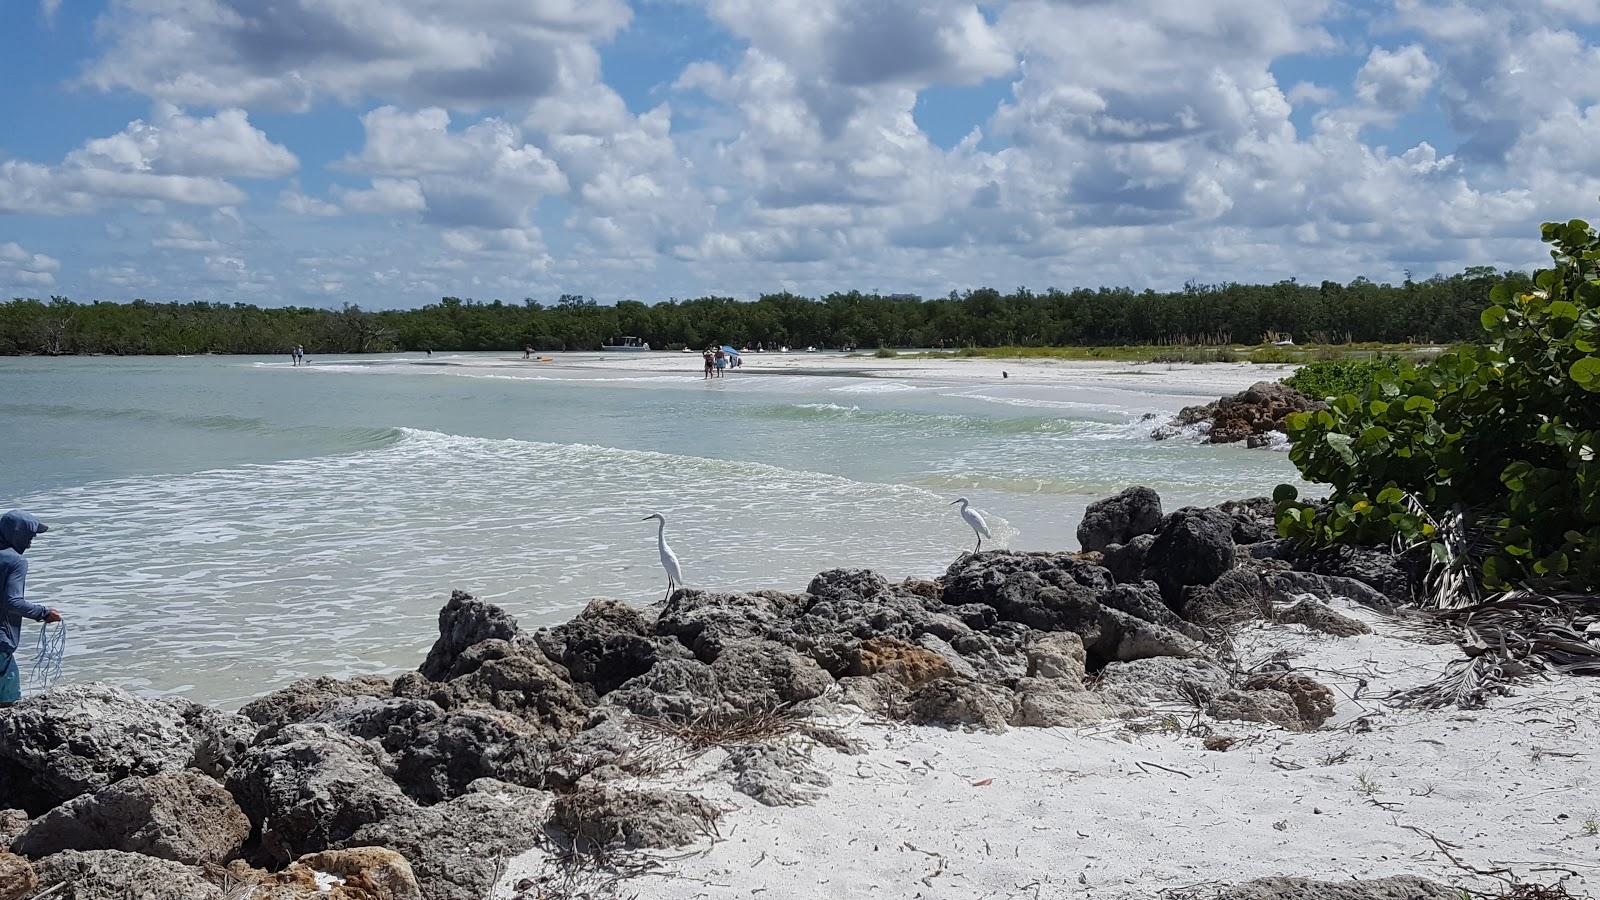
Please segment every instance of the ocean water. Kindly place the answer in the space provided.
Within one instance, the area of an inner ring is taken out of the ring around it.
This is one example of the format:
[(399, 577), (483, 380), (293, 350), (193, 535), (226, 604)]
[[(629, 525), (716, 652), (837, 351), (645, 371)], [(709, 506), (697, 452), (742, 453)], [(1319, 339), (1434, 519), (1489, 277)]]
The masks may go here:
[(31, 549), (30, 599), (61, 608), (71, 627), (64, 676), (232, 705), (304, 676), (392, 671), (415, 665), (434, 637), (437, 610), (454, 587), (495, 599), (531, 625), (560, 621), (599, 595), (650, 604), (664, 593), (649, 513), (662, 512), (691, 587), (803, 589), (813, 573), (834, 566), (870, 566), (893, 578), (937, 575), (974, 541), (948, 502), (965, 495), (987, 515), (998, 545), (1026, 549), (1068, 549), (1085, 503), (1137, 482), (1156, 488), (1170, 507), (1264, 494), (1294, 473), (1283, 453), (1148, 439), (1147, 413), (1165, 413), (1216, 394), (1214, 390), (905, 379), (749, 371), (707, 384), (687, 361), (684, 374), (636, 370), (627, 356), (559, 355), (553, 364), (484, 367), (506, 356), (319, 358), (311, 368), (291, 369), (283, 358), (0, 359), (0, 432), (4, 438), (0, 507), (28, 507), (54, 528)]

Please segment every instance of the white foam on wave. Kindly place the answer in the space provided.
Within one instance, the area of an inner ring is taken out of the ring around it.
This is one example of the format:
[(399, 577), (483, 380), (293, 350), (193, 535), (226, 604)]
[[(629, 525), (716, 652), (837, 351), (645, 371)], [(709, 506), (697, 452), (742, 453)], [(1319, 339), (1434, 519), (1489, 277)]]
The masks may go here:
[(829, 388), (830, 392), (835, 393), (862, 394), (885, 394), (914, 392), (922, 389), (915, 386), (893, 381), (887, 381), (867, 380), (862, 383), (845, 385)]
[[(660, 510), (691, 586), (803, 588), (812, 573), (836, 566), (871, 566), (892, 577), (937, 573), (964, 545), (966, 534), (941, 497), (918, 487), (877, 484), (761, 464), (583, 445), (477, 438), (408, 429), (392, 446), (345, 454), (216, 469), (192, 474), (118, 479), (19, 500), (51, 515), (63, 539), (40, 544), (36, 599), (66, 608), (74, 621), (74, 645), (66, 675), (159, 690), (192, 689), (198, 699), (235, 702), (307, 674), (373, 672), (413, 664), (432, 638), (438, 608), (451, 588), (465, 588), (504, 604), (531, 625), (572, 614), (589, 596), (611, 595), (642, 603), (656, 600), (665, 581), (656, 564), (653, 528), (640, 517)], [(1014, 533), (996, 517), (996, 537)]]
[(1156, 410), (1135, 408), (1122, 404), (1103, 403), (1063, 399), (1054, 399), (1018, 396), (1003, 396), (979, 392), (945, 392), (941, 396), (962, 398), (1026, 408), (1120, 413), (1126, 415), (1137, 415)]

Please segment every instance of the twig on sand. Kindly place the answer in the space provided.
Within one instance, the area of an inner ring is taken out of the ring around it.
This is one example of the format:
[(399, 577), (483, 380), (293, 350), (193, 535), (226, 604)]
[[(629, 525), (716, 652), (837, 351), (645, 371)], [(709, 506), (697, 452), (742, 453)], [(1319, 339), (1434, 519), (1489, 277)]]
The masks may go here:
[(1140, 761), (1136, 761), (1136, 765), (1143, 769), (1148, 773), (1148, 769), (1152, 768), (1164, 771), (1173, 774), (1179, 775), (1187, 779), (1194, 777), (1189, 773), (1185, 772), (1158, 764), (1150, 762)]

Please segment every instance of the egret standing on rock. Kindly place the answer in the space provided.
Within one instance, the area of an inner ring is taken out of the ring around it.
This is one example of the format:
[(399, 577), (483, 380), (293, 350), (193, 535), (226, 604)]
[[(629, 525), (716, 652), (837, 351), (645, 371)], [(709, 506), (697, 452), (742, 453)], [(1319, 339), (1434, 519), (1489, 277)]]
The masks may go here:
[(967, 498), (960, 498), (951, 502), (950, 506), (960, 504), (960, 516), (973, 530), (977, 536), (977, 544), (973, 552), (976, 553), (981, 547), (982, 540), (987, 537), (993, 537), (982, 515), (976, 509), (972, 509)]
[(665, 517), (657, 512), (646, 517), (641, 521), (657, 520), (659, 524), (658, 529), (658, 549), (660, 562), (668, 578), (667, 592), (663, 602), (671, 597), (674, 589), (682, 586), (682, 576), (680, 564), (676, 555), (667, 543), (664, 536), (665, 524)]

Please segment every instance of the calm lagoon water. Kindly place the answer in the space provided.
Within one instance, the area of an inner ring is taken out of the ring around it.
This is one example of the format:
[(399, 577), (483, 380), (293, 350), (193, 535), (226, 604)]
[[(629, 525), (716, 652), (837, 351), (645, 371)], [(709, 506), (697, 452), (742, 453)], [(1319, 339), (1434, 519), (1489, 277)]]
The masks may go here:
[(0, 359), (0, 430), (7, 444), (0, 507), (26, 506), (54, 527), (32, 550), (31, 599), (62, 608), (72, 626), (65, 676), (232, 705), (305, 675), (388, 671), (415, 665), (434, 635), (437, 610), (454, 587), (495, 599), (531, 625), (564, 619), (595, 595), (652, 603), (663, 589), (648, 512), (661, 511), (691, 587), (803, 589), (812, 573), (834, 566), (871, 566), (891, 577), (937, 574), (973, 541), (947, 501), (965, 495), (987, 514), (999, 544), (1024, 549), (1069, 548), (1084, 504), (1135, 482), (1156, 487), (1169, 507), (1266, 493), (1294, 473), (1283, 453), (1149, 440), (1145, 412), (1168, 412), (1217, 392), (959, 381), (744, 373), (706, 384), (698, 374), (639, 371), (626, 356), (561, 355), (551, 364), (484, 368), (504, 355), (319, 359), (309, 369), (290, 369), (285, 358)]

